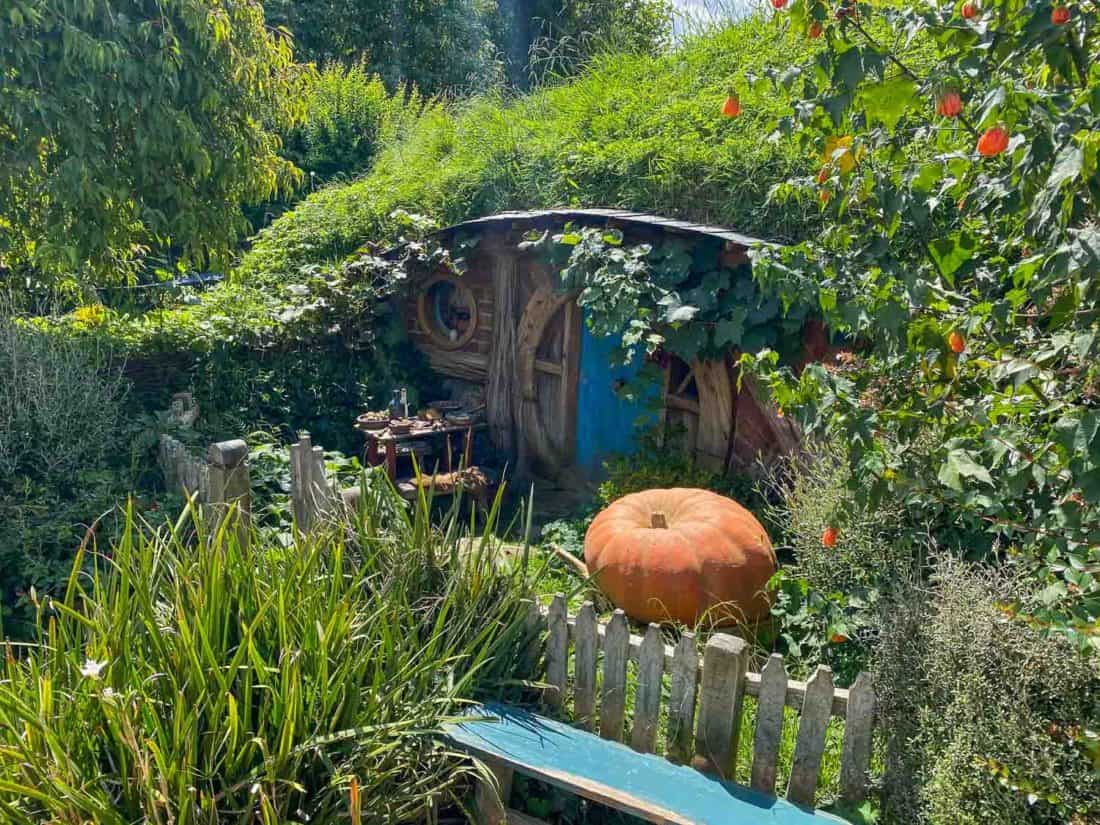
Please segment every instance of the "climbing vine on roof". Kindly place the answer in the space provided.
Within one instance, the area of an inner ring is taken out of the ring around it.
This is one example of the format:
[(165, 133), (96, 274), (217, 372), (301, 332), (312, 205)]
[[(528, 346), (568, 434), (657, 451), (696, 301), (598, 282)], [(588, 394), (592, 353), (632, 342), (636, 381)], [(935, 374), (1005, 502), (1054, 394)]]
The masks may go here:
[(597, 336), (621, 335), (623, 361), (630, 361), (640, 353), (652, 355), (663, 349), (687, 360), (725, 355), (730, 349), (754, 352), (768, 348), (789, 356), (799, 351), (801, 326), (809, 313), (804, 305), (782, 307), (778, 298), (765, 295), (754, 281), (748, 264), (729, 266), (721, 262), (722, 242), (716, 239), (688, 240), (671, 237), (652, 243), (626, 243), (621, 230), (567, 224), (559, 234), (531, 232), (520, 244), (521, 250), (537, 249), (560, 273), (562, 290), (579, 290), (577, 302), (585, 311), (587, 327)]

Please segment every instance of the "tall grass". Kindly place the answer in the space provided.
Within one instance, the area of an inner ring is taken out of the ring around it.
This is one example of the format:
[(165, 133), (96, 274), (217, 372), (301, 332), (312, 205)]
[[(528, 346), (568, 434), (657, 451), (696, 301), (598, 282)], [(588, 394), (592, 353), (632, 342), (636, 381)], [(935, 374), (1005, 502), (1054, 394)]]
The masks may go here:
[(524, 575), (494, 563), (494, 547), (486, 541), (462, 556), (460, 520), (454, 508), (437, 529), (430, 526), (426, 499), (406, 513), (390, 491), (369, 496), (355, 522), (286, 544), (258, 534), (242, 544), (233, 528), (213, 530), (189, 509), (172, 525), (155, 529), (129, 516), (121, 538), (109, 553), (77, 559), (63, 599), (39, 605), (41, 640), (27, 647), (8, 646), (0, 693), (0, 821), (16, 823), (202, 823), (374, 821), (399, 822), (422, 816), (428, 805), (458, 792), (469, 768), (446, 750), (431, 732), (467, 698), (522, 675), (529, 640), (524, 637)]

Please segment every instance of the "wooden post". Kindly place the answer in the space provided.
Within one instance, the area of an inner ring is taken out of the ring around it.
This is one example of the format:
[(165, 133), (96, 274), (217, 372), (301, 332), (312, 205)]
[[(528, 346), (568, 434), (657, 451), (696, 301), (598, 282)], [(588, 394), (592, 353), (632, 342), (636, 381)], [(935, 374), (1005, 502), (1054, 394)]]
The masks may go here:
[(211, 444), (208, 450), (209, 476), (208, 500), (218, 522), (225, 518), (232, 507), (236, 507), (235, 526), (242, 546), (247, 546), (250, 532), (250, 513), (251, 507), (249, 470), (247, 461), (248, 447), (244, 441), (238, 439)]
[(627, 666), (629, 655), (630, 632), (624, 611), (617, 608), (605, 630), (604, 643), (604, 660), (600, 715), (600, 737), (614, 741), (622, 741), (625, 715)]
[(699, 702), (699, 720), (696, 732), (696, 757), (693, 763), (697, 768), (725, 779), (732, 779), (735, 771), (740, 720), (748, 661), (748, 644), (744, 640), (725, 633), (716, 633), (708, 640), (704, 654), (703, 676)]
[(824, 748), (827, 729), (831, 715), (834, 688), (831, 669), (826, 666), (819, 666), (807, 683), (786, 797), (795, 804), (813, 806)]
[(782, 654), (771, 654), (762, 672), (758, 697), (753, 760), (751, 774), (751, 787), (768, 794), (774, 794), (779, 750), (782, 734), (787, 686), (787, 675)]
[(335, 493), (328, 480), (324, 463), (323, 450), (318, 446), (312, 446), (309, 493), (314, 522), (330, 517), (335, 509), (336, 503)]
[(869, 674), (861, 671), (849, 690), (840, 775), (840, 793), (843, 800), (854, 805), (861, 803), (866, 795), (870, 765), (875, 698)]
[(553, 598), (548, 613), (548, 625), (549, 631), (546, 652), (546, 678), (547, 686), (543, 694), (543, 700), (551, 708), (560, 710), (563, 705), (566, 691), (568, 644), (567, 604), (563, 594), (557, 593)]
[(591, 731), (594, 727), (597, 644), (597, 627), (595, 610), (592, 601), (586, 601), (575, 619), (575, 675), (574, 708), (577, 721), (583, 729)]
[(696, 691), (698, 675), (698, 656), (694, 632), (683, 632), (675, 648), (672, 664), (666, 751), (671, 761), (685, 763), (691, 760), (696, 706)]
[(292, 509), (296, 527), (301, 532), (307, 532), (310, 526), (311, 512), (308, 502), (309, 498), (308, 493), (311, 487), (312, 463), (312, 445), (309, 431), (300, 431), (298, 442), (290, 446), (291, 491)]
[(493, 777), (494, 782), (489, 782), (484, 779), (478, 779), (475, 792), (475, 803), (478, 825), (506, 825), (506, 808), (510, 799), (513, 773), (513, 769), (491, 763), (485, 763)]
[(634, 750), (651, 754), (655, 747), (659, 718), (664, 658), (664, 645), (659, 625), (650, 623), (640, 646), (638, 658), (638, 682), (633, 723), (631, 734), (631, 745)]
[(524, 675), (534, 678), (543, 652), (542, 631), (546, 623), (535, 599), (524, 599), (525, 611), (524, 627), (526, 640), (526, 654), (524, 663), (526, 672)]

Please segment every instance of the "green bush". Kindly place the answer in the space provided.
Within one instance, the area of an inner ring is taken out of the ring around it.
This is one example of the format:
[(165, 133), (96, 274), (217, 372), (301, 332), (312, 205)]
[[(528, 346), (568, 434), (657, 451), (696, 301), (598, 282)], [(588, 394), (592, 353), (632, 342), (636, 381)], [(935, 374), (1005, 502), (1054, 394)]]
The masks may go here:
[[(812, 589), (825, 593), (875, 590), (912, 573), (918, 560), (911, 549), (899, 541), (899, 528), (904, 509), (886, 502), (872, 509), (855, 502), (848, 486), (851, 471), (840, 448), (831, 443), (807, 442), (800, 454), (770, 468), (763, 485), (767, 494), (763, 517), (793, 558), (792, 573), (805, 579)], [(823, 545), (823, 532), (831, 526), (838, 534), (835, 547)]]
[[(228, 283), (208, 291), (200, 301), (138, 313), (125, 313), (98, 307), (83, 307), (65, 316), (35, 319), (35, 326), (75, 346), (99, 348), (127, 361), (127, 371), (136, 385), (131, 399), (146, 413), (166, 409), (174, 392), (192, 391), (200, 407), (199, 431), (213, 439), (234, 438), (257, 429), (275, 430), (289, 440), (299, 428), (312, 431), (321, 445), (355, 455), (362, 447), (361, 436), (351, 427), (358, 412), (387, 403), (393, 387), (422, 385), (425, 372), (423, 360), (404, 336), (403, 329), (386, 298), (403, 273), (404, 262), (365, 255), (348, 265), (334, 268), (309, 267), (288, 282), (259, 285)], [(414, 235), (420, 228), (414, 216), (395, 216), (391, 219)]]
[(123, 436), (123, 404), (128, 386), (107, 352), (43, 333), (16, 320), (0, 306), (0, 625), (19, 636), (25, 632), (26, 609), (31, 588), (44, 593), (66, 578), (76, 549), (89, 527), (104, 517), (110, 526), (113, 505), (131, 477), (131, 446)]
[[(457, 509), (437, 528), (430, 527), (425, 505), (410, 514), (390, 487), (366, 499), (349, 535), (345, 527), (287, 544), (254, 533), (250, 546), (241, 546), (233, 529), (210, 534), (200, 519), (154, 530), (130, 519), (110, 554), (97, 558), (95, 576), (81, 575), (83, 560), (78, 557), (64, 598), (40, 605), (41, 641), (16, 657), (9, 651), (0, 690), (0, 809), (12, 824), (67, 821), (120, 825), (139, 821), (244, 823), (316, 821), (400, 822), (424, 819), (430, 802), (461, 794), (470, 770), (432, 732), (467, 700), (507, 679), (523, 678), (526, 658), (522, 571), (503, 572), (486, 541), (460, 553)], [(359, 810), (349, 812), (352, 783), (358, 786)]]
[[(841, 684), (849, 684), (868, 664), (879, 619), (877, 608), (884, 590), (889, 590), (896, 581), (916, 574), (918, 567), (917, 551), (899, 537), (902, 509), (885, 504), (872, 510), (856, 502), (848, 487), (850, 471), (837, 444), (807, 442), (801, 453), (770, 467), (760, 484), (763, 502), (760, 514), (778, 549), (783, 566), (772, 582), (773, 598), (772, 615), (776, 620), (776, 644), (787, 657), (789, 669), (806, 676), (819, 664), (831, 665)], [(824, 531), (831, 526), (839, 531), (835, 546), (827, 547), (823, 542)]]
[(1034, 586), (1017, 577), (945, 557), (936, 563), (930, 586), (900, 587), (882, 606), (882, 637), (876, 654), (875, 683), (883, 730), (888, 732), (884, 808), (890, 822), (960, 825), (1091, 822), (1100, 810), (1100, 775), (1095, 768), (1100, 754), (1100, 682), (1094, 666), (1062, 636), (1048, 634), (1015, 614), (1034, 597)]
[(771, 62), (798, 62), (815, 48), (801, 33), (764, 37), (764, 22), (755, 16), (712, 35), (690, 40), (673, 52), (657, 57), (633, 54), (598, 57), (576, 80), (512, 99), (489, 95), (451, 107), (430, 105), (404, 138), (381, 151), (368, 175), (350, 184), (321, 189), (260, 233), (239, 267), (242, 276), (286, 278), (306, 264), (341, 259), (368, 241), (379, 241), (393, 232), (388, 216), (397, 208), (411, 209), (447, 223), (511, 208), (562, 206), (620, 206), (721, 223), (777, 240), (806, 235), (814, 226), (818, 210), (792, 202), (780, 207), (767, 201), (768, 187), (812, 163), (788, 144), (768, 142), (769, 122), (785, 108), (781, 94), (747, 90), (743, 95), (744, 115), (733, 121), (720, 117), (719, 110), (731, 80)]
[(284, 134), (282, 154), (308, 174), (313, 173), (323, 182), (338, 174), (353, 175), (365, 169), (379, 148), (396, 138), (406, 126), (415, 121), (423, 103), (416, 89), (400, 88), (391, 95), (378, 74), (371, 74), (363, 63), (346, 66), (337, 63), (325, 66), (310, 82), (305, 95), (305, 120)]
[(597, 490), (597, 498), (605, 506), (625, 495), (647, 489), (681, 487), (708, 489), (733, 498), (749, 509), (755, 509), (759, 503), (755, 497), (753, 482), (746, 476), (721, 473), (699, 466), (692, 457), (679, 447), (674, 438), (662, 438), (662, 429), (651, 429), (641, 436), (638, 450), (633, 454), (613, 456), (603, 463), (606, 477)]

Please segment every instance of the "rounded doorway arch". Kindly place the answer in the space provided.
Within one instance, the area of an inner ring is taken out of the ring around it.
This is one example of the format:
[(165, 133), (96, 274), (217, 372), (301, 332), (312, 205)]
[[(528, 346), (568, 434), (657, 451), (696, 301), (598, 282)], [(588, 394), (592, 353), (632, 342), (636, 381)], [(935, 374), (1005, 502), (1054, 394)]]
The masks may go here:
[(559, 293), (547, 288), (539, 288), (532, 295), (521, 318), (517, 334), (519, 346), (518, 358), (519, 388), (521, 399), (519, 421), (523, 439), (530, 457), (539, 472), (553, 476), (573, 463), (576, 445), (577, 394), (581, 329), (580, 310), (575, 301), (575, 293)]

